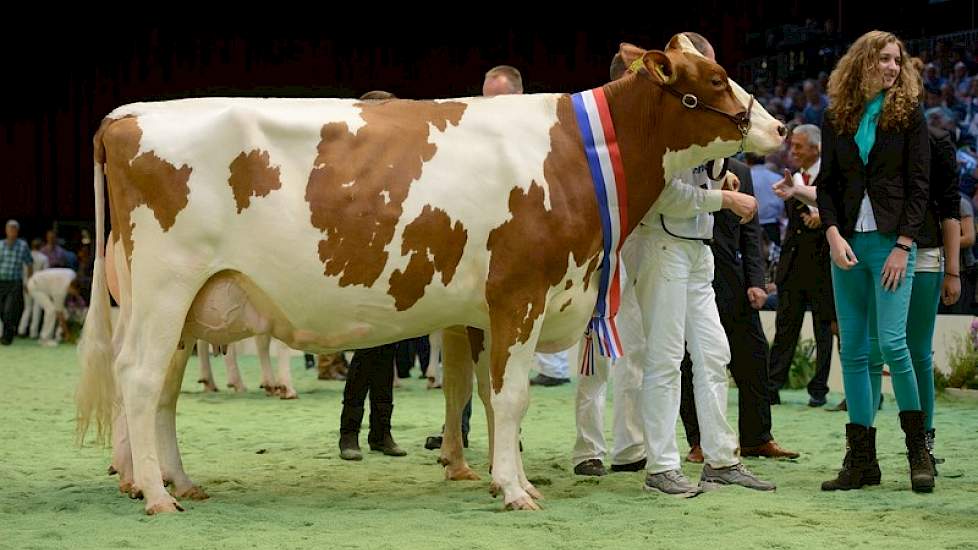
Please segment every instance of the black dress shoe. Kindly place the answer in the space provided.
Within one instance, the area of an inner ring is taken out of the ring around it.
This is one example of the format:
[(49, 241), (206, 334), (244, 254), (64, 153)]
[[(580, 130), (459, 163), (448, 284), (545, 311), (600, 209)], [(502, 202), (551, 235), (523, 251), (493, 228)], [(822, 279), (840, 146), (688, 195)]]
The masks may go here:
[[(427, 437), (424, 446), (425, 449), (430, 450), (440, 449), (443, 442), (443, 438), (442, 434), (437, 436), (431, 436)], [(468, 433), (463, 432), (462, 436), (463, 442), (463, 448), (469, 448)]]
[(556, 378), (541, 374), (539, 374), (535, 377), (530, 379), (530, 385), (537, 385), (547, 387), (559, 386), (570, 382), (570, 378)]
[(811, 397), (808, 403), (808, 406), (814, 408), (822, 407), (827, 404), (827, 399), (823, 396), (824, 397)]
[(574, 474), (582, 476), (604, 476), (608, 474), (601, 460), (597, 459), (589, 459), (577, 464), (574, 468)]
[(618, 465), (614, 464), (611, 465), (611, 472), (635, 472), (640, 471), (645, 469), (647, 461), (645, 458), (638, 461), (626, 464), (622, 464)]

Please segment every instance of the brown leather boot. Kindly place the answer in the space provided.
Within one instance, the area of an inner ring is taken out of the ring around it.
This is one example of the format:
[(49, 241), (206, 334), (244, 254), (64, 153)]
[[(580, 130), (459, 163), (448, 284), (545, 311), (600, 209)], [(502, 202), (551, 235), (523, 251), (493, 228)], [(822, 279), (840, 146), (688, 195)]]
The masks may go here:
[(836, 478), (822, 483), (821, 487), (823, 491), (848, 490), (861, 488), (872, 481), (871, 457), (876, 453), (870, 450), (871, 443), (870, 428), (861, 425), (851, 424), (846, 424), (847, 451), (844, 458), (843, 465)]
[(899, 413), (901, 426), (905, 434), (905, 440), (910, 471), (912, 490), (916, 492), (928, 493), (933, 491), (935, 484), (933, 466), (927, 449), (924, 422), (925, 416), (923, 411), (904, 411)]

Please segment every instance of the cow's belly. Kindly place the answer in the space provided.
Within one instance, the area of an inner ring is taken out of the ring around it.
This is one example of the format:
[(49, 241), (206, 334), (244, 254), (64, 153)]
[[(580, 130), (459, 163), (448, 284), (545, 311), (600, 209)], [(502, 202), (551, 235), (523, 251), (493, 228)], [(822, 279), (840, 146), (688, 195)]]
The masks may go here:
[[(186, 318), (184, 333), (219, 346), (258, 334), (270, 334), (292, 348), (323, 353), (368, 347), (429, 333), (442, 327), (463, 322), (471, 326), (485, 326), (487, 319), (472, 299), (460, 300), (448, 293), (436, 291), (409, 311), (394, 313), (390, 311), (389, 296), (375, 296), (368, 292), (347, 289), (340, 292), (330, 290), (326, 284), (320, 283), (320, 288), (306, 287), (301, 307), (296, 307), (297, 302), (283, 296), (282, 290), (294, 289), (294, 286), (264, 288), (252, 276), (238, 271), (224, 270), (210, 277), (196, 295)], [(351, 299), (351, 293), (359, 297)], [(292, 304), (285, 308), (280, 304)]]

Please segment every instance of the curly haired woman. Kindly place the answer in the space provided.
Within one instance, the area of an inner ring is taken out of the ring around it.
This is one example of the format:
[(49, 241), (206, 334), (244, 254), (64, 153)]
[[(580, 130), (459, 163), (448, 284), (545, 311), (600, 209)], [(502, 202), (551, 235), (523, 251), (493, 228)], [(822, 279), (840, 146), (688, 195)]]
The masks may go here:
[(882, 376), (869, 365), (871, 322), (876, 324), (882, 356), (889, 368), (908, 450), (912, 490), (929, 493), (934, 487), (934, 474), (925, 443), (925, 419), (913, 365), (907, 345), (907, 321), (916, 257), (916, 243), (928, 204), (930, 160), (929, 137), (919, 103), (920, 79), (902, 42), (892, 33), (872, 30), (857, 39), (836, 66), (829, 79), (829, 104), (824, 125), (821, 169), (815, 184), (818, 188), (817, 201), (830, 247), (833, 283), (840, 332), (842, 369), (849, 416), (846, 432), (848, 450), (837, 478), (823, 483), (822, 490), (847, 490), (880, 483), (881, 475), (876, 456), (874, 412)]

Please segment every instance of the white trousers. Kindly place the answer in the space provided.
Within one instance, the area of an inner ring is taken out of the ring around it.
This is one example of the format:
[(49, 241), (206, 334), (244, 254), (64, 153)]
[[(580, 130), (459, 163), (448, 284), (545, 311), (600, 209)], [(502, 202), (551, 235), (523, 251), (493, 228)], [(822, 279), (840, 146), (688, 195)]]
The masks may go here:
[[(18, 334), (23, 335), (28, 335), (32, 338), (38, 338), (42, 309), (40, 304), (34, 301), (29, 292), (24, 292), (24, 309), (19, 323)], [(28, 334), (28, 324), (30, 329)]]
[(642, 419), (641, 396), (642, 372), (640, 366), (626, 360), (613, 361), (599, 355), (595, 358), (595, 371), (593, 375), (579, 377), (576, 393), (576, 416), (577, 438), (573, 449), (572, 460), (573, 465), (592, 459), (604, 460), (607, 450), (604, 434), (604, 417), (609, 369), (611, 372), (613, 399), (613, 447), (610, 464), (619, 465), (637, 462), (646, 456)]
[(570, 378), (569, 361), (569, 352), (565, 350), (557, 353), (537, 353), (536, 356), (540, 373), (551, 378)]
[(640, 227), (636, 232), (639, 266), (626, 265), (641, 310), (646, 347), (634, 346), (627, 349), (628, 359), (641, 365), (643, 372), (642, 398), (648, 473), (656, 473), (679, 469), (681, 464), (676, 439), (676, 430), (681, 398), (681, 380), (680, 365), (684, 355), (684, 342), (688, 347), (693, 367), (694, 396), (701, 433), (701, 443), (706, 462), (715, 467), (726, 467), (739, 463), (737, 435), (726, 420), (727, 392), (727, 365), (730, 360), (729, 344), (720, 321), (713, 288), (714, 264), (711, 249), (701, 242), (674, 238), (655, 228)]
[(38, 290), (29, 281), (28, 288), (35, 305), (40, 307), (43, 311), (43, 324), (39, 335), (41, 340), (50, 340), (54, 339), (58, 311), (64, 311), (62, 303), (60, 308), (55, 305), (55, 298), (42, 291)]

